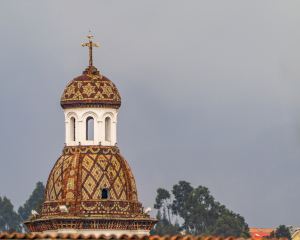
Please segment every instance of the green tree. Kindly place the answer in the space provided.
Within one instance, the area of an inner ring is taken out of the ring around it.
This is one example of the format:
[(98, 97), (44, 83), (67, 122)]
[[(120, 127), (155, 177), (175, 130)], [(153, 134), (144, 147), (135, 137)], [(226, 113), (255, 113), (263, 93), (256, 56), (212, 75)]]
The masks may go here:
[[(179, 183), (174, 185), (172, 191), (172, 197), (167, 190), (162, 189), (158, 189), (155, 207), (158, 211), (158, 217), (159, 222), (156, 226), (156, 232), (160, 234), (167, 234), (178, 233), (182, 231), (188, 234), (201, 235), (209, 235), (209, 234), (222, 236), (226, 237), (230, 236), (239, 237), (249, 237), (249, 228), (243, 217), (229, 210), (223, 205), (216, 201), (207, 187), (199, 186), (197, 188), (193, 188), (190, 183), (183, 181), (179, 181)], [(167, 218), (166, 214), (170, 208), (172, 211), (172, 215), (175, 219), (179, 218), (183, 225), (176, 224), (172, 224), (172, 218)], [(161, 210), (163, 213), (161, 216)]]
[[(191, 191), (186, 197), (186, 198), (183, 202), (182, 206), (180, 206), (181, 210), (178, 215), (183, 218), (184, 222), (183, 226), (185, 230), (189, 233), (194, 234), (201, 234), (208, 233), (210, 227), (214, 225), (217, 219), (220, 214), (219, 212), (221, 208), (219, 203), (215, 202), (214, 198), (210, 194), (208, 188), (200, 186)], [(176, 195), (175, 200), (176, 202)]]
[(171, 207), (171, 203), (170, 199), (171, 195), (170, 194), (167, 190), (160, 188), (158, 189), (157, 190), (157, 195), (154, 206), (155, 209), (158, 209), (159, 212), (159, 214), (162, 209), (165, 214), (167, 213), (168, 217), (168, 220), (171, 224), (171, 212), (170, 214)]
[(169, 235), (176, 235), (180, 233), (181, 229), (178, 223), (173, 224), (167, 219), (165, 210), (164, 208), (162, 216), (159, 210), (157, 216), (158, 223), (155, 226), (151, 231), (151, 235), (158, 235), (162, 236)]
[(27, 220), (31, 214), (31, 211), (34, 210), (38, 212), (38, 214), (41, 210), (41, 209), (44, 199), (45, 188), (42, 182), (37, 182), (35, 188), (29, 198), (25, 203), (23, 206), (19, 207), (18, 212), (20, 216), (23, 221)]
[(156, 209), (160, 209), (164, 205), (166, 200), (170, 199), (170, 194), (167, 190), (160, 188), (158, 189), (157, 190), (157, 194), (154, 207)]
[(270, 234), (270, 238), (286, 238), (290, 240), (291, 240), (291, 235), (290, 231), (288, 227), (284, 225), (281, 225), (277, 227), (275, 231), (274, 231)]
[(157, 190), (157, 195), (155, 201), (154, 208), (158, 210), (157, 214), (157, 218), (158, 222), (152, 230), (151, 233), (153, 235), (174, 235), (179, 233), (181, 229), (180, 228), (178, 223), (172, 224), (171, 215), (171, 196), (170, 194), (167, 190), (160, 188), (158, 189)]
[(218, 218), (215, 224), (212, 228), (211, 230), (211, 234), (218, 236), (226, 237), (230, 237), (230, 236), (234, 237), (238, 237), (249, 238), (250, 236), (249, 232), (249, 228), (243, 217), (238, 214), (236, 214), (233, 212), (226, 209), (224, 209), (224, 211)]
[(1, 198), (0, 196), (0, 232), (3, 231), (21, 231), (21, 220), (19, 216), (14, 210), (14, 208), (11, 202), (8, 198), (5, 197)]
[(177, 214), (184, 219), (185, 219), (187, 212), (185, 206), (186, 200), (193, 190), (193, 187), (188, 182), (184, 181), (179, 181), (179, 183), (174, 185), (172, 191), (174, 198), (172, 205), (172, 209), (174, 214)]

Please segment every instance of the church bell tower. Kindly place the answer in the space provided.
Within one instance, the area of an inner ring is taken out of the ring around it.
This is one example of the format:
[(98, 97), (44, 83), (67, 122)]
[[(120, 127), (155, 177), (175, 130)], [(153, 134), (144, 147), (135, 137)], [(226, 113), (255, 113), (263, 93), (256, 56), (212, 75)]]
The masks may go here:
[(97, 145), (110, 146), (116, 145), (117, 141), (117, 118), (118, 110), (121, 104), (121, 97), (115, 85), (98, 71), (93, 65), (93, 48), (100, 46), (92, 41), (93, 36), (88, 34), (88, 42), (81, 45), (89, 48), (89, 65), (80, 77), (74, 79), (66, 88), (61, 99), (61, 105), (64, 110), (65, 118), (65, 142), (67, 146), (76, 146), (80, 145), (87, 146)]
[(45, 198), (41, 213), (36, 216), (32, 216), (25, 223), (31, 232), (42, 232), (46, 233), (59, 232), (105, 234), (112, 234), (119, 236), (123, 234), (132, 235), (147, 235), (156, 222), (144, 210), (138, 198), (134, 176), (127, 162), (122, 156), (117, 145), (117, 122), (118, 110), (121, 105), (121, 98), (119, 92), (114, 83), (100, 73), (93, 64), (93, 48), (99, 45), (93, 42), (93, 37), (90, 33), (87, 42), (81, 45), (89, 48), (89, 64), (82, 74), (70, 81), (64, 90), (61, 99), (61, 104), (65, 117), (65, 146), (61, 155), (56, 162), (50, 173), (46, 187)]

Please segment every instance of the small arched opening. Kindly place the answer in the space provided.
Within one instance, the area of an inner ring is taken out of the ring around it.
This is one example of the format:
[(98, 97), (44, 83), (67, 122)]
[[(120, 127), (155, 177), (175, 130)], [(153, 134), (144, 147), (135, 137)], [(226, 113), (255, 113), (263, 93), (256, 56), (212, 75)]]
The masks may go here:
[(75, 119), (76, 118), (72, 117), (70, 119), (70, 140), (72, 141), (76, 141), (76, 124)]
[(109, 190), (107, 188), (103, 188), (101, 191), (101, 199), (108, 199), (109, 197)]
[(105, 120), (105, 141), (111, 141), (111, 119), (110, 117), (106, 117)]
[(94, 118), (90, 116), (90, 118), (89, 116), (86, 120), (86, 140), (92, 141), (93, 139), (94, 141)]

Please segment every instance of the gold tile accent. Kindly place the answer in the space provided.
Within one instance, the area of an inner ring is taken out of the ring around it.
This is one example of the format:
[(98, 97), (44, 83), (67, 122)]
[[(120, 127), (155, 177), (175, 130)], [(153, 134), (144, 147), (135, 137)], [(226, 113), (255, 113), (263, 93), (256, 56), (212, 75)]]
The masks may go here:
[(89, 97), (93, 94), (95, 93), (95, 86), (92, 86), (91, 83), (89, 83), (81, 88), (83, 88), (83, 94), (85, 94)]

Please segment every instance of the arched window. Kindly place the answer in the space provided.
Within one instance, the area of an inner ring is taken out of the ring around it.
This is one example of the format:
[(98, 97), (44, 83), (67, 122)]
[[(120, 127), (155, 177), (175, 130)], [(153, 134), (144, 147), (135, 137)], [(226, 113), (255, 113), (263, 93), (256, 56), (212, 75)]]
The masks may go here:
[(86, 120), (86, 140), (94, 140), (94, 121), (93, 117), (88, 117)]
[(75, 119), (76, 118), (72, 117), (70, 119), (70, 140), (72, 141), (76, 141), (76, 130)]
[(105, 120), (105, 141), (111, 141), (111, 121), (110, 117), (106, 117)]
[(109, 190), (107, 188), (103, 188), (105, 189), (102, 189), (101, 194), (101, 198), (104, 199), (108, 199), (109, 197)]

